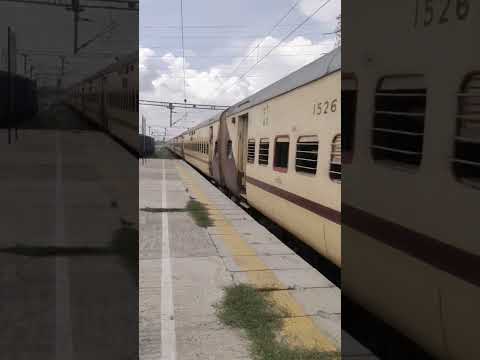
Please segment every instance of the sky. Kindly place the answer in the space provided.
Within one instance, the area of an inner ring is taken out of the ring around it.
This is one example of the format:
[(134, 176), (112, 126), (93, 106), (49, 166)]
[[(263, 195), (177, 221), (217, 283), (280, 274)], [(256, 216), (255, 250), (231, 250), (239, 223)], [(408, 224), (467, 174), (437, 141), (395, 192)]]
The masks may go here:
[[(334, 48), (336, 40), (334, 32), (337, 26), (337, 17), (340, 13), (340, 0), (204, 0), (183, 0), (184, 50), (182, 49), (180, 0), (140, 0), (139, 35), (140, 99), (170, 102), (183, 102), (185, 98), (188, 103), (209, 104), (230, 106), (320, 57)], [(175, 128), (167, 129), (167, 138), (175, 135), (214, 115), (213, 111), (189, 110), (186, 115), (183, 109), (177, 109), (173, 121), (179, 120)], [(144, 115), (156, 136), (165, 132), (162, 128), (168, 126), (169, 114), (167, 109), (140, 105), (140, 116)], [(321, 10), (291, 35), (286, 36), (323, 4)], [(272, 32), (272, 27), (284, 18)], [(185, 63), (182, 54), (185, 51)]]
[[(115, 24), (113, 30), (100, 37), (82, 50), (77, 54), (73, 54), (73, 14), (64, 7), (58, 7), (10, 2), (0, 2), (0, 50), (7, 48), (7, 27), (11, 26), (15, 31), (17, 39), (17, 71), (22, 76), (24, 72), (24, 60), (20, 53), (28, 54), (27, 63), (27, 76), (30, 76), (30, 65), (34, 66), (33, 76), (38, 80), (39, 86), (55, 86), (61, 70), (61, 61), (59, 56), (65, 56), (65, 72), (64, 85), (68, 86), (100, 70), (115, 61), (115, 57), (121, 57), (136, 50), (138, 46), (138, 27), (139, 11), (132, 11), (97, 9), (86, 9), (81, 14), (82, 21), (79, 26), (79, 44), (83, 44), (111, 24)], [(87, 6), (92, 5), (101, 6), (110, 4), (101, 1), (81, 0), (81, 4)], [(71, 0), (57, 0), (57, 3), (69, 4)], [(0, 69), (4, 68), (4, 63), (0, 60)]]

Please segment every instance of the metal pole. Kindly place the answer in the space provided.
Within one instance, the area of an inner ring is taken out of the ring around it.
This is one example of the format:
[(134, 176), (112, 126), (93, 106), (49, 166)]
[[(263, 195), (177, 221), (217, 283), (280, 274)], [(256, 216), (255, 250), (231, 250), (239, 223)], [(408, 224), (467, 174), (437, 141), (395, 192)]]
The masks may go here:
[(72, 6), (74, 25), (74, 54), (76, 54), (78, 49), (78, 33), (79, 13), (79, 0), (72, 0)]
[(12, 28), (8, 27), (7, 38), (7, 67), (8, 75), (7, 80), (8, 78), (7, 85), (8, 91), (7, 102), (8, 106), (7, 113), (8, 138), (8, 144), (11, 144), (11, 131), (10, 127), (11, 117), (11, 104), (12, 100), (11, 77), (11, 38), (10, 40), (11, 34), (11, 29)]

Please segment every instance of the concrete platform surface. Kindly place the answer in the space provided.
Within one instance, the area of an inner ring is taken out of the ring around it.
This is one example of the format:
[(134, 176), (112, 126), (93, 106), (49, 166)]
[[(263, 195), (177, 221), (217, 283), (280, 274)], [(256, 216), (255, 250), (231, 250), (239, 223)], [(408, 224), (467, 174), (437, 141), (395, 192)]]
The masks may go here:
[[(0, 341), (1, 359), (66, 359), (134, 359), (137, 354), (137, 272), (124, 263), (124, 259), (110, 249), (118, 231), (123, 230), (122, 220), (136, 221), (138, 214), (138, 197), (129, 190), (132, 184), (138, 184), (138, 160), (103, 133), (93, 130), (30, 130), (20, 129), (17, 140), (8, 145), (6, 130), (0, 130), (0, 225), (2, 232), (0, 239)], [(11, 250), (21, 246), (24, 252), (15, 253)], [(136, 241), (135, 230), (131, 241)]]
[[(270, 292), (271, 299), (288, 312), (282, 333), (292, 344), (308, 347), (319, 347), (325, 350), (342, 350), (341, 311), (341, 291), (327, 279), (303, 260), (188, 164), (180, 160), (152, 160), (140, 166), (140, 359), (147, 359), (195, 359), (249, 359), (248, 343), (241, 333), (224, 326), (216, 318), (214, 305), (220, 301), (225, 287), (232, 284), (247, 283)], [(185, 208), (190, 200), (200, 201), (207, 209), (212, 223), (205, 227), (199, 226)], [(369, 356), (369, 351), (359, 345), (347, 355), (352, 358)]]

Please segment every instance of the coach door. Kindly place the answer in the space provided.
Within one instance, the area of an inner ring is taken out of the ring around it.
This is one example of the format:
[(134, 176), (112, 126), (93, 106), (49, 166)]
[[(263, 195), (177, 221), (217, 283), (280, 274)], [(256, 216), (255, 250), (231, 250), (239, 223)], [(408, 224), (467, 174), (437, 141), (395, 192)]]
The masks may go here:
[(246, 191), (246, 169), (247, 149), (248, 127), (248, 114), (244, 114), (238, 118), (239, 123), (238, 124), (238, 159), (239, 179), (241, 190), (244, 194)]
[(209, 129), (209, 140), (208, 149), (209, 165), (209, 169), (210, 175), (213, 175), (212, 168), (213, 156), (214, 152), (213, 141), (213, 126), (210, 126)]

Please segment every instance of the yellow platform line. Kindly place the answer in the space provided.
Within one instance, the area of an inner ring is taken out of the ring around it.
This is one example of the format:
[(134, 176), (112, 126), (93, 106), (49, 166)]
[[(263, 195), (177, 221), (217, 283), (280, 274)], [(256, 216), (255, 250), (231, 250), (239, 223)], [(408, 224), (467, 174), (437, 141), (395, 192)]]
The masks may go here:
[[(176, 166), (182, 180), (188, 187), (189, 191), (196, 199), (204, 204), (216, 217), (213, 221), (213, 226), (222, 233), (217, 235), (222, 239), (239, 269), (247, 274), (248, 279), (251, 284), (258, 288), (286, 289), (287, 288), (258, 256), (253, 248), (245, 241), (227, 218), (215, 206), (193, 178), (190, 171), (181, 163), (176, 160)], [(291, 345), (312, 349), (318, 349), (322, 351), (338, 351), (336, 347), (318, 328), (310, 316), (307, 316), (303, 306), (299, 304), (289, 291), (271, 291), (271, 300), (281, 308), (285, 310), (290, 317), (285, 319), (282, 330), (282, 334)], [(251, 271), (256, 269), (262, 269), (262, 271)]]

